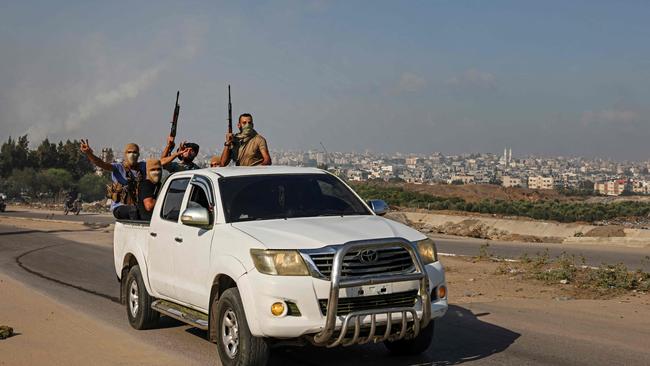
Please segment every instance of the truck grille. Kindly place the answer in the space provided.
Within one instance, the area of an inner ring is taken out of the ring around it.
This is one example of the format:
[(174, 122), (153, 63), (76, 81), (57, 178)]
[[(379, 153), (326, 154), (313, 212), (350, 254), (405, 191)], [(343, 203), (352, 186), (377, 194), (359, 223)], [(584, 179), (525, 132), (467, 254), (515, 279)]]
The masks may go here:
[[(337, 311), (337, 315), (346, 315), (351, 312), (366, 310), (379, 309), (391, 307), (410, 307), (414, 306), (418, 294), (418, 290), (412, 290), (410, 291), (402, 292), (384, 295), (379, 295), (356, 297), (339, 298)], [(319, 299), (320, 310), (323, 315), (326, 315), (327, 311), (327, 305), (328, 299)]]
[[(364, 261), (361, 255), (366, 250), (351, 252), (344, 257), (342, 267), (342, 276), (347, 277), (371, 275), (401, 274), (414, 271), (415, 267), (409, 252), (403, 248), (399, 247), (393, 248), (385, 248), (373, 250), (376, 254), (376, 260), (370, 261)], [(313, 253), (309, 255), (311, 259), (320, 273), (329, 280), (331, 275), (334, 253), (329, 253)]]

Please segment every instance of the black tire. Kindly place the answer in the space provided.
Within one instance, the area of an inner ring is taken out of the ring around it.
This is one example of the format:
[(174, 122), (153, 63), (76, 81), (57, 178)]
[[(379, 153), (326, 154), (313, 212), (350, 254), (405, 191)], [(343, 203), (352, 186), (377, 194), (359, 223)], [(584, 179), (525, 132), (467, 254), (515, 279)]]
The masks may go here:
[[(262, 366), (267, 364), (270, 352), (269, 346), (264, 338), (257, 337), (253, 337), (248, 326), (239, 292), (237, 288), (228, 288), (220, 297), (216, 306), (217, 347), (222, 365), (227, 366)], [(228, 333), (233, 334), (232, 328), (228, 328), (226, 318), (230, 319), (230, 324), (232, 324), (233, 314), (237, 331), (235, 331), (235, 337), (238, 343), (236, 347), (230, 347), (225, 337)], [(234, 348), (235, 352), (231, 352)]]
[(135, 264), (130, 270), (127, 276), (126, 283), (126, 310), (129, 322), (132, 327), (139, 330), (146, 329), (151, 329), (157, 325), (160, 315), (161, 314), (151, 308), (151, 304), (155, 299), (149, 295), (143, 281), (139, 266)]
[(412, 339), (393, 341), (394, 342), (386, 341), (383, 343), (391, 353), (397, 355), (415, 355), (420, 354), (426, 351), (432, 343), (434, 335), (434, 321), (432, 320), (425, 328), (421, 329), (417, 337)]

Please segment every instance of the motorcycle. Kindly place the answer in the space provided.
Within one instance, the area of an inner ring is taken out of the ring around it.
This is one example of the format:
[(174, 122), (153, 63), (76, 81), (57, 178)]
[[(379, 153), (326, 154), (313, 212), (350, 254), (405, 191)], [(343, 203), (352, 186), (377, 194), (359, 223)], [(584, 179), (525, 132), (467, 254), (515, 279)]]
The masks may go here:
[(69, 211), (77, 215), (79, 214), (82, 208), (81, 201), (80, 199), (77, 199), (73, 201), (67, 200), (64, 204), (64, 215), (68, 215)]

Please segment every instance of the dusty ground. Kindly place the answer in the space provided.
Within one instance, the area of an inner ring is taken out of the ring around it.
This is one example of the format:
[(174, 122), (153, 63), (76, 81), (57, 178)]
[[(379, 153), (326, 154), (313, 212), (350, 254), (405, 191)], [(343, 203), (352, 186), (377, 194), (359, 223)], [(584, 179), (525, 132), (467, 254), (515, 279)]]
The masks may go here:
[[(460, 304), (479, 302), (489, 302), (501, 300), (530, 299), (564, 301), (593, 299), (602, 297), (602, 295), (592, 291), (576, 289), (572, 284), (546, 284), (540, 281), (524, 279), (519, 276), (499, 274), (498, 271), (503, 262), (496, 262), (485, 260), (479, 261), (464, 257), (443, 257), (441, 260), (445, 267), (449, 291), (449, 299), (451, 303)], [(650, 311), (650, 294), (644, 293), (625, 292), (616, 294), (612, 293), (611, 298), (604, 300), (612, 302), (622, 302), (634, 304), (645, 312)]]
[(0, 325), (7, 325), (14, 328), (15, 336), (0, 341), (0, 365), (122, 365), (126, 364), (153, 365), (183, 365), (183, 359), (173, 354), (149, 345), (130, 335), (106, 325), (38, 293), (3, 275), (0, 275)]
[(585, 223), (561, 223), (549, 221), (529, 220), (524, 220), (520, 218), (503, 218), (484, 215), (466, 215), (452, 214), (448, 212), (419, 210), (411, 211), (391, 211), (386, 217), (403, 223), (426, 233), (440, 234), (504, 241), (543, 243), (572, 243), (601, 244), (614, 246), (619, 245), (641, 248), (650, 247), (650, 230), (626, 228), (614, 225), (601, 226), (590, 225)]

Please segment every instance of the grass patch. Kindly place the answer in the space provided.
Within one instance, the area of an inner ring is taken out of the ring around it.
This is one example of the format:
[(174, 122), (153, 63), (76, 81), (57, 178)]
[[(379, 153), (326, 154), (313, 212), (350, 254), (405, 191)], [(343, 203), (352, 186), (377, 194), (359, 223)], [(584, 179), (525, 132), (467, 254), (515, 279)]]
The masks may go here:
[(645, 292), (650, 292), (650, 274), (641, 270), (631, 271), (622, 263), (614, 264), (602, 264), (596, 268), (585, 265), (585, 258), (563, 253), (559, 256), (551, 258), (548, 251), (531, 256), (523, 255), (518, 262), (501, 262), (495, 273), (502, 275), (517, 276), (523, 279), (531, 279), (541, 281), (549, 285), (556, 285), (571, 286), (578, 291), (587, 291), (601, 297), (614, 296), (628, 291)]

